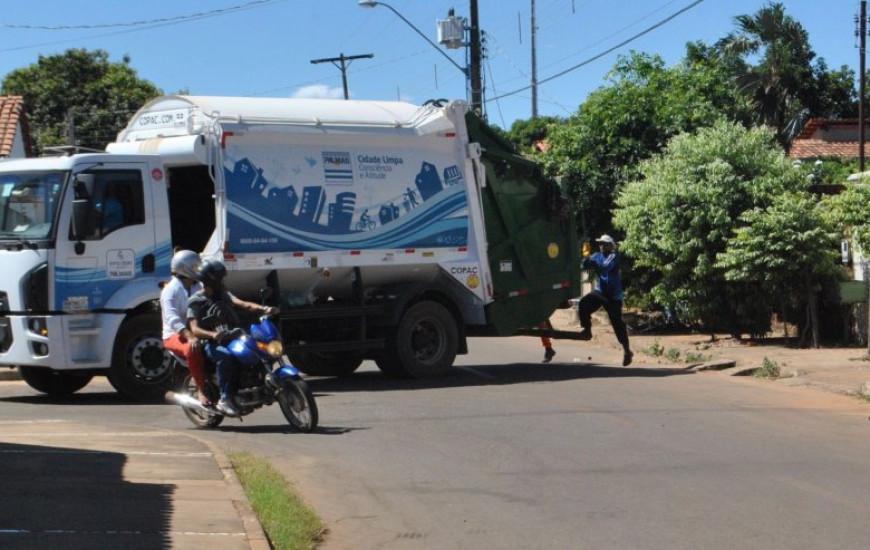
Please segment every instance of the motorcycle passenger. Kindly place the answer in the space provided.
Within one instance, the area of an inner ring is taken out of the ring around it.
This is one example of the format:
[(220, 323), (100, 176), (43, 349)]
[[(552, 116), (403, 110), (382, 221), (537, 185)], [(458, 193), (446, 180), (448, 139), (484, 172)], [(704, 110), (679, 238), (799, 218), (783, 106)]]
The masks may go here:
[(203, 352), (216, 365), (220, 391), (220, 399), (217, 406), (218, 411), (227, 416), (238, 416), (240, 413), (232, 398), (237, 367), (236, 360), (226, 346), (232, 339), (230, 331), (241, 326), (235, 309), (264, 314), (275, 314), (279, 309), (241, 300), (225, 289), (224, 280), (227, 274), (226, 268), (222, 262), (215, 260), (207, 260), (202, 263), (197, 271), (197, 280), (202, 283), (203, 289), (189, 300), (188, 317), (193, 335), (203, 340)]
[(188, 301), (191, 296), (202, 289), (202, 285), (195, 280), (200, 261), (198, 254), (189, 250), (179, 250), (173, 256), (170, 263), (172, 279), (162, 287), (160, 298), (162, 321), (162, 338), (165, 349), (185, 359), (189, 370), (196, 385), (198, 397), (203, 404), (210, 406), (211, 402), (204, 392), (205, 375), (204, 360), (199, 342), (188, 327), (187, 320)]

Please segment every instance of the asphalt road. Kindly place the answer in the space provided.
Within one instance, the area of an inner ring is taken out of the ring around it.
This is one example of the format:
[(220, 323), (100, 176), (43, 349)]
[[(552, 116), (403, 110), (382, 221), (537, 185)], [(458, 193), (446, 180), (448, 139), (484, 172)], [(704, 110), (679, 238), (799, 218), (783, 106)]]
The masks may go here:
[[(368, 363), (350, 379), (311, 379), (321, 412), (321, 428), (316, 434), (290, 434), (276, 406), (239, 421), (227, 421), (218, 432), (197, 432), (228, 450), (246, 449), (267, 457), (293, 481), (332, 529), (324, 549), (614, 549), (766, 548), (771, 549), (866, 548), (870, 532), (870, 405), (831, 394), (667, 367), (620, 368), (616, 351), (589, 350), (580, 343), (559, 343), (554, 364), (540, 365), (541, 348), (534, 338), (472, 340), (470, 356), (461, 357), (454, 375), (434, 382), (388, 381)], [(84, 422), (132, 424), (182, 430), (192, 429), (177, 406), (129, 404), (116, 396), (105, 382), (98, 381), (66, 401), (46, 400), (19, 382), (0, 383), (0, 431), (4, 420), (64, 418)]]

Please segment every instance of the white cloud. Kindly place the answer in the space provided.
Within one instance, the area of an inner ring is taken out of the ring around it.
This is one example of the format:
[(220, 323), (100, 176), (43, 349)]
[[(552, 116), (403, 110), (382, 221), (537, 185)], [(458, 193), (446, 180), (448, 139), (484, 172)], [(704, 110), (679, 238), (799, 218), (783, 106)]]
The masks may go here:
[(343, 99), (344, 97), (343, 88), (331, 87), (326, 85), (318, 84), (303, 87), (298, 89), (292, 93), (290, 97), (297, 98), (314, 98), (337, 99)]

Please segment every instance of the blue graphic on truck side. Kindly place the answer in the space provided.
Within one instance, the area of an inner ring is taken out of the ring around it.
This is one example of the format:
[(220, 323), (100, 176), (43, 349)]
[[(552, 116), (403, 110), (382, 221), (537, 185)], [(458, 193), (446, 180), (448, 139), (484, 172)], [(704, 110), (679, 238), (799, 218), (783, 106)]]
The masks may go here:
[[(269, 181), (263, 171), (247, 157), (240, 158), (224, 171), (228, 197), (227, 216), (231, 250), (236, 253), (256, 252), (381, 249), (420, 247), (460, 247), (468, 244), (467, 196), (461, 169), (454, 164), (443, 168), (443, 181), (435, 164), (423, 161), (413, 181), (398, 180), (398, 168), (408, 170), (403, 157), (386, 155), (357, 155), (352, 165), (350, 152), (326, 151), (321, 154), (323, 184), (313, 181), (280, 186)], [(296, 175), (307, 167), (301, 166), (284, 172)], [(365, 206), (358, 206), (360, 192), (366, 194)], [(355, 176), (362, 180), (382, 180), (361, 183), (354, 187)], [(314, 164), (310, 155), (304, 158), (309, 168)]]
[[(104, 307), (116, 292), (131, 282), (145, 275), (143, 271), (143, 258), (150, 253), (155, 255), (155, 272), (146, 274), (160, 278), (168, 278), (172, 248), (168, 241), (153, 249), (148, 249), (135, 252), (131, 250), (112, 250), (112, 258), (107, 257), (105, 266), (91, 268), (69, 268), (58, 266), (55, 271), (55, 309), (64, 311), (87, 310)], [(124, 252), (123, 257), (129, 252), (130, 256), (117, 263), (113, 260), (120, 258), (119, 252)], [(159, 290), (155, 285), (154, 298), (159, 294)]]

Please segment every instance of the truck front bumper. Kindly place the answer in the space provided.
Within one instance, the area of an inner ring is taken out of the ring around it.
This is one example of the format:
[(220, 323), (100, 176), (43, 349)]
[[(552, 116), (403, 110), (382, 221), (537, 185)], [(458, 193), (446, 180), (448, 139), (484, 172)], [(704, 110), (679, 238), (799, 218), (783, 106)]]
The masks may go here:
[(60, 318), (56, 316), (46, 317), (13, 315), (0, 317), (0, 366), (12, 366), (21, 365), (26, 366), (47, 367), (55, 369), (76, 368), (72, 366), (65, 367), (65, 354), (60, 343), (62, 331)]

